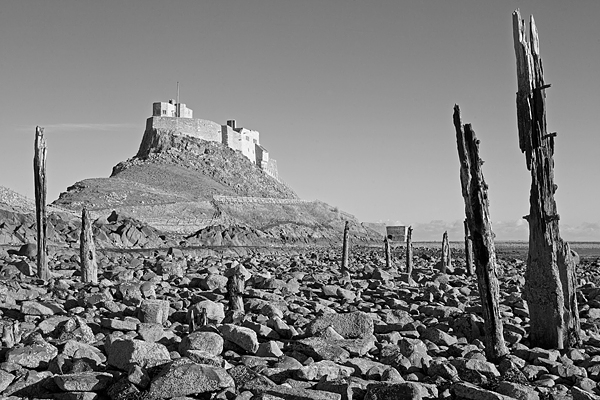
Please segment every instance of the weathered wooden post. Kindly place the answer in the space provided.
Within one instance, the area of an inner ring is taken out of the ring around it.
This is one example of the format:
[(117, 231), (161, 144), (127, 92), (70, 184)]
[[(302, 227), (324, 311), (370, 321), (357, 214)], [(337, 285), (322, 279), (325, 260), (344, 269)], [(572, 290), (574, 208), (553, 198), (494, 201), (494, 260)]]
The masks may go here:
[(47, 190), (46, 181), (46, 142), (44, 136), (44, 128), (38, 126), (36, 128), (34, 152), (34, 178), (35, 194), (36, 212), (37, 234), (37, 274), (39, 278), (45, 281), (49, 278), (49, 273), (47, 261), (47, 241), (46, 237), (47, 229), (46, 206), (46, 194)]
[(386, 267), (388, 270), (392, 268), (391, 251), (391, 246), (389, 240), (386, 235), (384, 239), (384, 248), (386, 264)]
[(464, 230), (465, 252), (465, 259), (466, 271), (468, 276), (472, 276), (474, 271), (473, 270), (473, 246), (467, 219), (463, 220)]
[(84, 207), (82, 210), (82, 224), (80, 236), (80, 256), (82, 280), (85, 283), (89, 283), (98, 284), (98, 270), (96, 254), (93, 233), (88, 210)]
[(556, 133), (547, 133), (546, 116), (546, 89), (551, 86), (544, 82), (542, 63), (540, 58), (538, 33), (533, 16), (530, 17), (529, 33), (525, 33), (525, 22), (521, 18), (520, 11), (516, 10), (513, 14), (513, 32), (517, 69), (518, 90), (516, 98), (520, 150), (525, 154), (527, 168), (531, 172), (530, 207), (529, 215), (524, 217), (529, 222), (529, 251), (525, 278), (524, 299), (528, 302), (530, 317), (530, 341), (532, 346), (561, 349), (578, 346), (581, 342), (577, 299), (575, 290), (576, 276), (576, 262), (568, 243), (562, 240), (559, 231), (559, 218), (554, 197), (557, 187), (554, 183), (554, 139)]
[(343, 246), (342, 251), (341, 270), (342, 274), (349, 274), (349, 221), (345, 221), (345, 225), (343, 235)]
[(412, 226), (409, 226), (407, 230), (406, 243), (406, 271), (410, 281), (412, 279), (413, 265), (413, 255), (412, 238), (412, 234), (413, 230)]
[(479, 157), (479, 142), (470, 124), (462, 125), (459, 106), (455, 104), (453, 119), (456, 132), (457, 145), (460, 164), (460, 176), (467, 220), (473, 243), (473, 251), (479, 291), (482, 305), (484, 321), (486, 355), (491, 360), (496, 360), (509, 353), (503, 337), (503, 327), (499, 309), (499, 287), (496, 272), (496, 260), (494, 240), (488, 204), (487, 186), (481, 168), (483, 162)]
[(447, 269), (451, 264), (451, 256), (447, 230), (445, 231), (443, 235), (442, 242), (442, 252), (441, 267), (440, 271), (443, 273), (447, 273)]
[(227, 290), (229, 298), (229, 302), (230, 310), (234, 315), (243, 314), (244, 312), (243, 296), (245, 288), (244, 278), (240, 273), (235, 273), (228, 277)]

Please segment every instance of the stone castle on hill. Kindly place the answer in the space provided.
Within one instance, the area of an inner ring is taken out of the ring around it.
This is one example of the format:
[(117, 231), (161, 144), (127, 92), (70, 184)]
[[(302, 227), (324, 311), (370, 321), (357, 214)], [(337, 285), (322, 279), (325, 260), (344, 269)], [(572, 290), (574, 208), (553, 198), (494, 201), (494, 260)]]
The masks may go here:
[(152, 117), (147, 119), (146, 130), (159, 129), (165, 129), (177, 131), (183, 134), (209, 141), (219, 142), (234, 150), (241, 152), (244, 156), (270, 176), (279, 181), (276, 159), (269, 158), (269, 153), (260, 143), (259, 132), (241, 127), (237, 128), (235, 120), (228, 120), (226, 125), (220, 125), (212, 121), (193, 118), (193, 111), (184, 104), (170, 100), (166, 102), (159, 102), (153, 103)]

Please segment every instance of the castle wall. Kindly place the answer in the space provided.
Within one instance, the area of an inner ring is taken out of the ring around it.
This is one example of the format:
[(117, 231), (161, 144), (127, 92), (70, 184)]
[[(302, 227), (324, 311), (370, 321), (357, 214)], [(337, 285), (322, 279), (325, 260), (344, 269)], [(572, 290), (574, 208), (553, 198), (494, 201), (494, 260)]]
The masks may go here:
[(260, 144), (259, 139), (259, 132), (251, 130), (244, 128), (240, 128), (239, 131), (242, 137), (241, 148), (242, 154), (252, 161), (255, 164), (257, 164), (256, 148), (255, 144)]
[[(259, 138), (259, 132), (243, 128), (236, 128), (226, 125), (220, 125), (212, 121), (192, 118), (183, 118), (159, 116), (153, 116), (147, 119), (146, 127), (146, 131), (150, 133), (154, 129), (172, 130), (181, 134), (202, 139), (208, 141), (218, 142), (223, 144), (234, 150), (239, 151), (254, 164), (260, 168), (266, 173), (275, 179), (279, 180), (276, 160), (270, 158), (268, 151), (260, 145)], [(173, 108), (173, 113), (175, 107), (169, 103), (155, 103), (153, 111), (160, 114), (162, 109)]]
[(147, 128), (174, 130), (190, 136), (195, 137), (208, 141), (212, 141), (222, 143), (222, 136), (221, 125), (211, 121), (199, 119), (189, 118), (161, 117), (154, 116), (148, 119)]
[(227, 125), (221, 125), (222, 133), (222, 143), (227, 146), (234, 150), (242, 152), (242, 138), (241, 134), (231, 127)]

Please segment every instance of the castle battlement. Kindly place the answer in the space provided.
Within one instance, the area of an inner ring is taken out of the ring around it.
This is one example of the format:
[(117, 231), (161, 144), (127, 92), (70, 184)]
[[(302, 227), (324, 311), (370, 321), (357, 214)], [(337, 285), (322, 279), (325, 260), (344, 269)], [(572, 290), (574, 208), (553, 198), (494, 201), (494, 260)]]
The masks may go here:
[(159, 102), (153, 103), (153, 116), (147, 119), (146, 130), (161, 129), (174, 131), (178, 133), (208, 141), (219, 142), (234, 150), (238, 151), (270, 176), (279, 181), (276, 160), (271, 158), (268, 152), (260, 143), (260, 132), (236, 126), (236, 120), (228, 120), (224, 126), (215, 122), (196, 118), (192, 118), (193, 111), (184, 104), (171, 100), (167, 102)]

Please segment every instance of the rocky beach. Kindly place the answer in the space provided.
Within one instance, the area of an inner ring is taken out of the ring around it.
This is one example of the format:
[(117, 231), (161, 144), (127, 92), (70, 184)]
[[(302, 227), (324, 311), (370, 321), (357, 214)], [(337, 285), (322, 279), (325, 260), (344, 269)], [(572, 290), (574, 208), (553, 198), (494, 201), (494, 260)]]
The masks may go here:
[[(306, 249), (302, 251), (271, 251), (249, 250), (242, 257), (231, 251), (185, 251), (175, 248), (151, 253), (99, 252), (99, 284), (82, 284), (78, 256), (67, 250), (56, 252), (50, 261), (51, 279), (45, 283), (36, 279), (32, 246), (0, 250), (0, 309), (2, 313), (2, 346), (0, 370), (0, 393), (4, 398), (111, 399), (392, 399), (597, 399), (600, 376), (600, 334), (596, 325), (600, 317), (599, 258), (591, 254), (580, 259), (578, 295), (582, 325), (583, 347), (566, 351), (531, 348), (528, 342), (528, 309), (521, 297), (525, 262), (514, 257), (514, 245), (508, 248), (509, 255), (499, 257), (500, 305), (509, 355), (496, 363), (486, 359), (483, 342), (483, 322), (476, 278), (467, 276), (461, 250), (453, 249), (453, 266), (444, 274), (439, 272), (440, 249), (416, 246), (412, 283), (405, 272), (402, 246), (393, 252), (394, 267), (387, 270), (382, 249), (354, 247), (351, 257), (349, 281), (340, 272), (340, 249)], [(231, 312), (228, 280), (235, 275), (244, 280), (243, 313)]]

